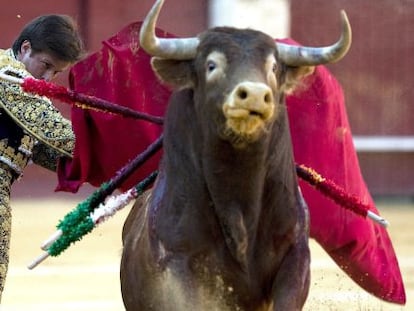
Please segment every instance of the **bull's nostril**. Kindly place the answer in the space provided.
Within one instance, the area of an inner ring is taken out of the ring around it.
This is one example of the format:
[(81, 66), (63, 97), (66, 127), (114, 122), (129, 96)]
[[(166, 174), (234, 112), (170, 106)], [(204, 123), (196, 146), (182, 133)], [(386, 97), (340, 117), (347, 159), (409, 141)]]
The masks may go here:
[(266, 93), (264, 97), (264, 102), (267, 103), (271, 103), (272, 101), (272, 97), (270, 93)]
[(247, 91), (244, 89), (239, 89), (237, 93), (238, 97), (241, 99), (246, 99), (248, 95)]

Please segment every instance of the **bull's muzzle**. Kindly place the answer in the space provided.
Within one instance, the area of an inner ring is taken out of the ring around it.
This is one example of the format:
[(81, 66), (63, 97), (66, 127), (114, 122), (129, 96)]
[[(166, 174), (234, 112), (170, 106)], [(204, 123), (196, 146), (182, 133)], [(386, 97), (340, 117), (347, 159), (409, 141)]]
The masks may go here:
[(252, 82), (243, 82), (238, 84), (230, 94), (223, 106), (223, 112), (227, 122), (227, 127), (231, 129), (234, 133), (242, 135), (251, 135), (256, 133), (264, 127), (265, 123), (273, 118), (275, 106), (273, 94), (271, 88), (264, 83)]

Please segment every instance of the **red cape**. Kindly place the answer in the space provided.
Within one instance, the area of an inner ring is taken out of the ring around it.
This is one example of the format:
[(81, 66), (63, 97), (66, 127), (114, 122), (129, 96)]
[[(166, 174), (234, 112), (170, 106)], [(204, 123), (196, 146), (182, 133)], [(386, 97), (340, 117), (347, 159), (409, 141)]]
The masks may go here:
[[(345, 108), (343, 93), (340, 85), (324, 66), (318, 66), (313, 74), (306, 79), (299, 91), (287, 97), (287, 102), (295, 159), (296, 163), (309, 166), (372, 206), (372, 211), (378, 212), (362, 177)], [(389, 235), (384, 228), (339, 206), (306, 183), (301, 180), (301, 187), (310, 210), (311, 226), (311, 235), (346, 273), (365, 290), (386, 301), (404, 304), (406, 299), (404, 287), (397, 259)], [(70, 79), (71, 87), (76, 91), (99, 97), (137, 110), (160, 116), (164, 114), (170, 91), (159, 83), (151, 69), (148, 55), (139, 47), (138, 36), (141, 23), (134, 23), (126, 27), (113, 37), (103, 42), (102, 49), (76, 65), (71, 71)], [(76, 143), (73, 160), (59, 162), (59, 184), (57, 190), (76, 191), (85, 182), (98, 186), (113, 177), (116, 172), (157, 138), (162, 131), (162, 127), (145, 121), (139, 121), (110, 114), (74, 108), (72, 112), (72, 120), (76, 138)], [(161, 151), (122, 185), (121, 190), (127, 190), (157, 168)], [(172, 36), (159, 30), (158, 36)]]

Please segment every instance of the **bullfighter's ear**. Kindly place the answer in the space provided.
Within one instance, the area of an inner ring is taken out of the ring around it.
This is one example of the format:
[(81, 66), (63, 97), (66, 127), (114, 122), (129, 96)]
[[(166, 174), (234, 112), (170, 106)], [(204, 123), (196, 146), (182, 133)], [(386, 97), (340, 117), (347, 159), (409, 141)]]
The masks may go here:
[(300, 67), (289, 67), (286, 72), (285, 81), (283, 85), (283, 91), (287, 94), (292, 93), (306, 76), (313, 74), (315, 67), (313, 66), (304, 66)]
[(173, 87), (183, 88), (188, 87), (192, 85), (192, 76), (193, 72), (192, 67), (192, 61), (176, 60), (166, 59), (154, 57), (151, 60), (151, 64), (154, 71), (160, 80), (169, 85)]

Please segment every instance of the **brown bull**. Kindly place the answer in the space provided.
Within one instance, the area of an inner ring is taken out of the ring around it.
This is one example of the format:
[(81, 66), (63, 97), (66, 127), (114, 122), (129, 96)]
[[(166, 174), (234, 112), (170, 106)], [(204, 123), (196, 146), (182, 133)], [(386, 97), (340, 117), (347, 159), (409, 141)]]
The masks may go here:
[(345, 54), (350, 44), (350, 30), (345, 14), (343, 19), (344, 29), (341, 39), (333, 46), (322, 48), (307, 48), (276, 44), (272, 38), (260, 32), (223, 27), (209, 30), (192, 39), (161, 39), (154, 36), (155, 23), (163, 1), (157, 1), (147, 18), (141, 31), (141, 46), (154, 57), (151, 64), (162, 81), (179, 88), (171, 97), (165, 120), (164, 154), (152, 193), (136, 203), (124, 225), (123, 238), (124, 246), (121, 265), (121, 281), (123, 300), (127, 310), (171, 310), (176, 311), (233, 310), (278, 310), (282, 311), (301, 310), (308, 294), (310, 257), (308, 245), (308, 227), (307, 210), (299, 192), (294, 165), (284, 94), (310, 66), (336, 61)]

